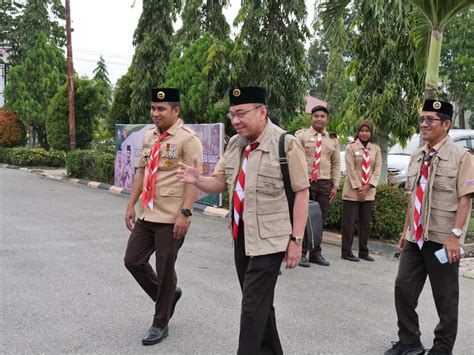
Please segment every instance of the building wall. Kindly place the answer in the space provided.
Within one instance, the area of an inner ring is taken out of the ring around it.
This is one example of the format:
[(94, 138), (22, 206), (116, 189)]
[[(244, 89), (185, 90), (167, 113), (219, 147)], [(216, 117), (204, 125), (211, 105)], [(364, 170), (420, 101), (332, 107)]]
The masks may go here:
[(8, 60), (8, 52), (6, 48), (1, 45), (0, 46), (0, 107), (4, 107), (4, 98), (3, 93), (7, 78)]

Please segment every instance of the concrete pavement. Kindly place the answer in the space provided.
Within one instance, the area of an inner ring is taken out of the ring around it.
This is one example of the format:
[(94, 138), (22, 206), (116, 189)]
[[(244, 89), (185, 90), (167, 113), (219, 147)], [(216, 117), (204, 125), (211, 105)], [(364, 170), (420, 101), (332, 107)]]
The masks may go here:
[[(24, 353), (165, 354), (232, 354), (236, 351), (240, 306), (240, 292), (233, 264), (231, 244), (226, 222), (221, 219), (195, 214), (190, 232), (178, 257), (177, 268), (179, 283), (184, 292), (170, 325), (170, 336), (160, 345), (144, 348), (139, 341), (152, 322), (153, 304), (124, 268), (122, 260), (129, 232), (124, 228), (123, 218), (128, 197), (86, 188), (82, 185), (65, 184), (16, 170), (0, 169), (1, 244), (0, 249), (1, 314), (0, 353), (11, 354)], [(396, 337), (396, 320), (393, 302), (393, 283), (397, 269), (397, 261), (385, 255), (375, 255), (375, 263), (360, 262), (356, 264), (339, 259), (339, 247), (324, 245), (324, 254), (332, 262), (329, 268), (315, 266), (284, 271), (277, 285), (275, 301), (279, 329), (284, 350), (288, 354), (381, 354)], [(474, 281), (461, 277), (459, 332), (454, 354), (471, 354), (474, 346), (472, 336), (474, 332)], [(428, 283), (418, 303), (423, 343), (429, 348), (437, 317)]]

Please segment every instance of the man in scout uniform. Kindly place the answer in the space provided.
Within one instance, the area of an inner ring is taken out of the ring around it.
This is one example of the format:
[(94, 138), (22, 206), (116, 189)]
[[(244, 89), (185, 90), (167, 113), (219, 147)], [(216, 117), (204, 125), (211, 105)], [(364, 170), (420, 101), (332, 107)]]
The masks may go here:
[(257, 354), (262, 353), (283, 354), (276, 326), (275, 313), (273, 305), (274, 291), (281, 263), (285, 259), (287, 268), (293, 268), (298, 265), (301, 254), (301, 248), (308, 210), (308, 182), (304, 173), (306, 166), (303, 150), (294, 137), (286, 136), (285, 146), (292, 189), (295, 193), (295, 202), (293, 212), (293, 227), (290, 221), (290, 214), (279, 162), (279, 138), (283, 131), (269, 120), (264, 89), (257, 87), (232, 88), (229, 92), (230, 105), (228, 117), (238, 134), (231, 138), (211, 177), (200, 176), (196, 163), (191, 166), (183, 165), (178, 174), (180, 181), (197, 186), (200, 190), (211, 193), (221, 193), (227, 188), (229, 193), (229, 206), (231, 213), (231, 230), (234, 242), (234, 253), (236, 269), (242, 292), (242, 304), (238, 354)]
[[(319, 203), (322, 213), (323, 227), (327, 218), (330, 204), (335, 197), (339, 185), (340, 173), (340, 152), (338, 139), (336, 134), (327, 132), (325, 129), (329, 121), (328, 110), (322, 106), (316, 106), (311, 110), (312, 126), (309, 128), (303, 129), (296, 132), (296, 137), (305, 150), (307, 165), (307, 170), (310, 183), (310, 199)], [(314, 249), (309, 250), (309, 261), (306, 255), (308, 250), (303, 248), (300, 266), (307, 267), (312, 263), (324, 266), (329, 266), (329, 262), (321, 255), (321, 246), (317, 245)]]
[(406, 189), (410, 194), (405, 225), (399, 244), (401, 255), (398, 273), (395, 283), (395, 303), (398, 319), (399, 339), (385, 354), (390, 355), (423, 353), (424, 349), (421, 343), (418, 316), (415, 310), (427, 276), (429, 276), (433, 296), (440, 321), (434, 331), (435, 337), (429, 354), (452, 354), (457, 331), (459, 291), (458, 271), (461, 252), (460, 247), (463, 243), (471, 207), (471, 198), (474, 192), (474, 159), (467, 149), (455, 144), (448, 135), (452, 122), (453, 107), (449, 103), (436, 100), (426, 100), (419, 121), (421, 136), (427, 143), (411, 156), (407, 177)]
[[(155, 303), (155, 311), (152, 326), (142, 340), (143, 345), (151, 345), (161, 342), (168, 334), (168, 322), (173, 314), (175, 305), (181, 296), (181, 290), (176, 287), (177, 281), (175, 270), (175, 263), (178, 251), (182, 245), (190, 224), (193, 205), (197, 195), (197, 189), (191, 185), (186, 185), (178, 181), (176, 174), (179, 162), (191, 164), (194, 156), (199, 170), (201, 168), (202, 150), (201, 143), (196, 134), (179, 119), (179, 90), (171, 88), (152, 88), (151, 107), (151, 117), (157, 127), (147, 131), (144, 136), (142, 157), (135, 177), (125, 217), (126, 227), (132, 231), (128, 243), (124, 260), (126, 267), (144, 290)], [(156, 250), (156, 274), (149, 263), (149, 258)], [(134, 205), (139, 200), (140, 209), (136, 220)]]

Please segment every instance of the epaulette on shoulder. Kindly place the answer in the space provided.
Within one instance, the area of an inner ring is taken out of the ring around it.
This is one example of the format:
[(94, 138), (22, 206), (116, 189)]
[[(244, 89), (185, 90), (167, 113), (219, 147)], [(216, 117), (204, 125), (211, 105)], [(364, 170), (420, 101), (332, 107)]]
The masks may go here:
[(180, 128), (186, 131), (191, 134), (195, 135), (196, 134), (194, 130), (191, 128), (185, 125), (182, 125)]
[(293, 134), (296, 135), (300, 133), (300, 132), (304, 132), (306, 129), (307, 128), (303, 128), (298, 130)]
[(335, 132), (329, 132), (329, 137), (332, 138), (338, 138), (337, 133)]

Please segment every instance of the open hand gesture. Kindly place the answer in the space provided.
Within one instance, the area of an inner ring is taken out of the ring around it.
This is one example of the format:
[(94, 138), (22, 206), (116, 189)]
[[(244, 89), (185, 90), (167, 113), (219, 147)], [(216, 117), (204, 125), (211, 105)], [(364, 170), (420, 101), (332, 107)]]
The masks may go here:
[(191, 184), (195, 185), (199, 177), (199, 174), (197, 158), (195, 155), (193, 158), (192, 166), (187, 165), (181, 162), (177, 163), (179, 164), (179, 168), (177, 172), (177, 177), (180, 182)]

